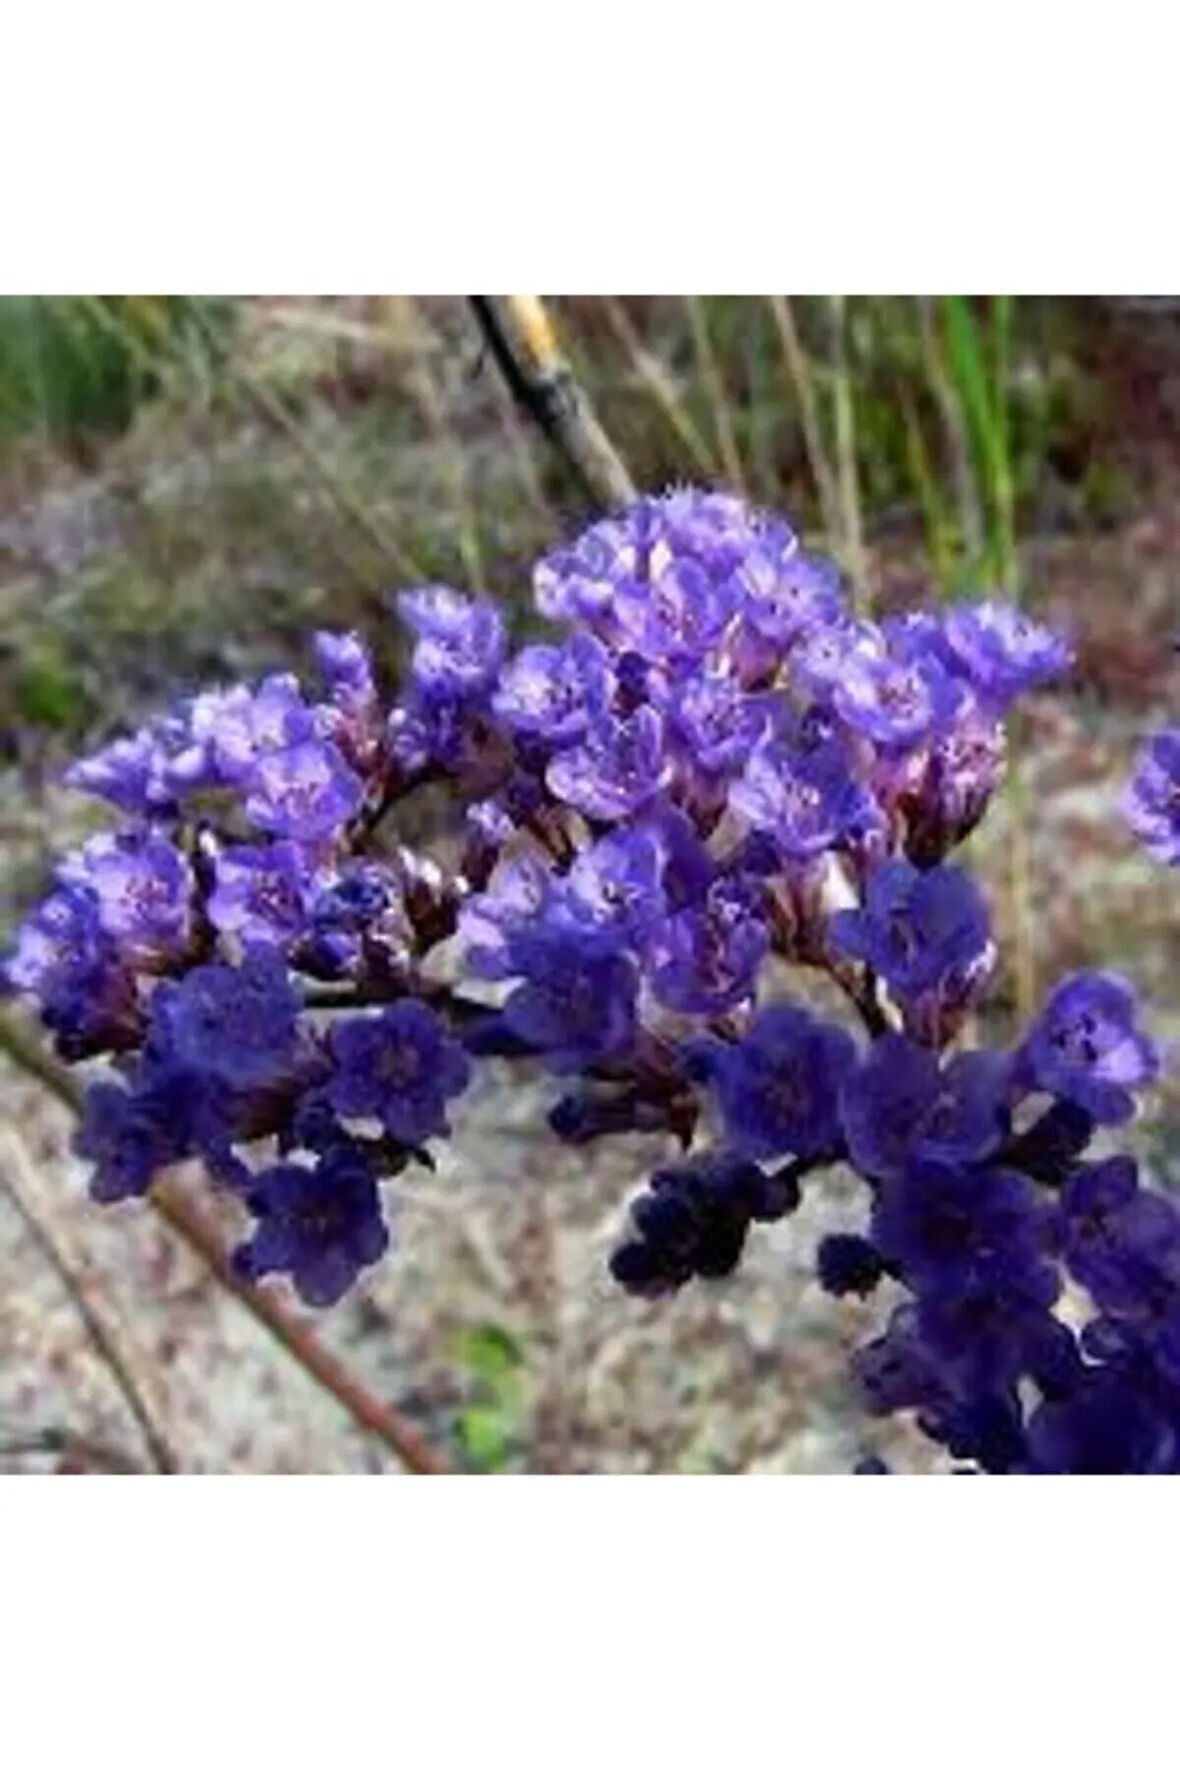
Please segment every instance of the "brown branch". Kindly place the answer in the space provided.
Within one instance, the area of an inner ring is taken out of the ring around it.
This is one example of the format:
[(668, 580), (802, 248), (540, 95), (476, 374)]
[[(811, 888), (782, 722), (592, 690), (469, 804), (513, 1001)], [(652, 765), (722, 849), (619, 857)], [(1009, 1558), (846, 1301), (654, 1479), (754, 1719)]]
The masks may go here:
[(602, 426), (589, 399), (559, 351), (555, 334), (538, 296), (472, 296), (468, 299), (490, 352), (517, 404), (544, 434), (593, 504), (606, 511), (633, 500), (637, 494), (631, 475)]
[[(398, 1411), (374, 1396), (340, 1359), (322, 1345), (311, 1326), (282, 1297), (269, 1289), (245, 1285), (233, 1271), (219, 1228), (210, 1215), (181, 1189), (174, 1176), (163, 1174), (154, 1182), (147, 1201), (178, 1235), (205, 1261), (216, 1277), (299, 1364), (340, 1403), (358, 1424), (384, 1442), (413, 1474), (451, 1474), (451, 1465)], [(0, 1048), (20, 1067), (37, 1078), (76, 1115), (81, 1109), (84, 1091), (75, 1077), (8, 1016), (0, 1017)]]

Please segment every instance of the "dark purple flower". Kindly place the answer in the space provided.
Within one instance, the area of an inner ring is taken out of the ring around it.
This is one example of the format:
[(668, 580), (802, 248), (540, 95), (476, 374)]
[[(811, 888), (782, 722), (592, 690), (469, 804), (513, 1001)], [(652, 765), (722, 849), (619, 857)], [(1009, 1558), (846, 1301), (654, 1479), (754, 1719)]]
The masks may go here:
[(9, 989), (30, 994), (37, 1000), (43, 1022), (55, 1033), (61, 1054), (74, 1061), (103, 1048), (127, 1045), (140, 1020), (134, 974), (121, 958), (112, 937), (100, 927), (96, 896), (87, 888), (63, 883), (50, 894), (18, 930), (15, 947), (3, 966), (3, 980)]
[(131, 963), (149, 966), (180, 955), (189, 940), (192, 922), (191, 903), (194, 882), (190, 866), (171, 840), (150, 830), (130, 829), (94, 836), (62, 865), (61, 878), (66, 882), (92, 891), (99, 925), (116, 943), (121, 954)]
[(492, 686), (504, 657), (506, 638), (502, 616), (494, 603), (481, 599), (473, 599), (445, 586), (431, 586), (403, 593), (398, 600), (398, 612), (418, 637), (409, 666), (415, 683), (426, 696), (465, 700), (478, 697)]
[(399, 884), (388, 866), (377, 862), (351, 862), (342, 867), (335, 876), (320, 883), (310, 897), (305, 920), (306, 940), (300, 949), (300, 961), (321, 975), (340, 976), (355, 972), (365, 955), (379, 956), (385, 966), (400, 969), (408, 962), (411, 935)]
[(459, 1044), (448, 1036), (440, 1018), (421, 1001), (403, 1000), (379, 1013), (349, 1018), (332, 1027), (331, 1052), (335, 1067), (329, 1086), (329, 1099), (339, 1115), (346, 1119), (378, 1118), (392, 1137), (412, 1148), (449, 1131), (445, 1104), (464, 1090), (470, 1078), (470, 1062)]
[(1130, 1158), (1117, 1156), (1079, 1167), (1062, 1194), (1057, 1217), (1060, 1250), (1073, 1276), (1103, 1311), (1129, 1319), (1142, 1317), (1153, 1322), (1163, 1319), (1180, 1299), (1180, 1215), (1170, 1198), (1140, 1189), (1136, 1166)]
[(1005, 1284), (1026, 1268), (1039, 1266), (1048, 1241), (1048, 1213), (1035, 1186), (1024, 1176), (999, 1167), (967, 1167), (925, 1160), (915, 1161), (904, 1174), (881, 1183), (872, 1212), (872, 1241), (883, 1257), (900, 1268), (910, 1284), (958, 1296), (972, 1280), (1001, 1273)]
[(304, 852), (293, 842), (277, 841), (262, 845), (232, 845), (215, 855), (215, 886), (206, 905), (210, 922), (221, 934), (232, 936), (243, 945), (266, 945), (286, 949), (305, 930), (307, 923), (307, 899), (311, 881)]
[(665, 751), (663, 724), (659, 714), (651, 706), (642, 706), (625, 719), (605, 718), (593, 726), (582, 742), (552, 758), (546, 773), (547, 784), (556, 796), (592, 818), (614, 823), (635, 813), (656, 798), (669, 778), (670, 764)]
[(989, 601), (951, 611), (944, 623), (945, 643), (958, 666), (985, 704), (1002, 711), (1015, 697), (1065, 672), (1072, 662), (1072, 649), (1063, 638), (1035, 622), (1010, 603)]
[(787, 1003), (764, 1008), (740, 1042), (701, 1041), (696, 1049), (715, 1087), (729, 1143), (744, 1156), (764, 1157), (790, 1153), (804, 1158), (830, 1155), (840, 1145), (841, 1133), (837, 1109), (838, 1079), (856, 1058), (852, 1038), (842, 1029)]
[(193, 968), (182, 980), (161, 982), (151, 1000), (150, 1046), (158, 1059), (242, 1089), (262, 1087), (291, 1075), (295, 1058), (300, 1001), (281, 960), (271, 953), (254, 950), (237, 966), (210, 963)]
[(729, 802), (753, 828), (771, 835), (783, 855), (798, 860), (809, 859), (861, 836), (881, 824), (880, 815), (873, 801), (853, 776), (843, 749), (833, 738), (809, 743), (796, 739), (774, 739), (753, 750), (742, 777), (730, 787)]
[(1027, 1427), (1028, 1472), (1040, 1474), (1088, 1474), (1095, 1475), (1175, 1473), (1180, 1453), (1176, 1425), (1149, 1396), (1134, 1391), (1119, 1372), (1096, 1369), (1087, 1371), (1074, 1391), (1066, 1398), (1046, 1402), (1034, 1412)]
[(82, 1121), (73, 1144), (75, 1151), (94, 1164), (89, 1186), (90, 1196), (98, 1203), (110, 1203), (145, 1194), (159, 1170), (189, 1153), (192, 1115), (184, 1078), (166, 1077), (133, 1090), (112, 1082), (95, 1083), (86, 1092)]
[(634, 1237), (621, 1245), (611, 1257), (610, 1268), (615, 1279), (632, 1294), (654, 1298), (676, 1290), (694, 1276), (720, 1278), (731, 1272), (739, 1261), (751, 1221), (785, 1215), (801, 1201), (798, 1184), (775, 1190), (774, 1183), (752, 1161), (722, 1152), (655, 1172), (646, 1190), (630, 1206)]
[(982, 1160), (997, 1150), (1006, 1132), (1007, 1063), (999, 1054), (982, 1051), (963, 1053), (943, 1068), (934, 1053), (901, 1034), (890, 1033), (874, 1042), (862, 1063), (841, 1078), (839, 1111), (850, 1158), (863, 1175), (877, 1179), (901, 1175), (913, 1159), (921, 1158), (968, 1164)]
[(533, 645), (524, 647), (504, 666), (493, 701), (494, 712), (513, 730), (536, 734), (557, 748), (577, 740), (607, 709), (612, 686), (606, 650), (588, 634), (576, 634), (563, 645)]
[(389, 1239), (372, 1164), (356, 1146), (341, 1145), (323, 1154), (313, 1167), (283, 1162), (253, 1176), (247, 1200), (257, 1222), (252, 1238), (234, 1252), (237, 1271), (250, 1282), (272, 1273), (287, 1273), (304, 1303), (321, 1308), (337, 1302), (353, 1284), (363, 1268), (378, 1261), (388, 1249)]
[(503, 1013), (507, 1028), (533, 1048), (544, 1053), (550, 1066), (559, 1072), (583, 1070), (602, 1059), (619, 1056), (632, 1045), (636, 1030), (637, 975), (632, 960), (618, 948), (614, 934), (587, 929), (574, 934), (567, 926), (543, 922), (513, 931), (508, 938), (508, 957), (512, 971), (523, 979), (507, 1000)]
[(1124, 812), (1136, 836), (1154, 857), (1169, 866), (1180, 866), (1180, 727), (1157, 734), (1141, 750), (1130, 782), (1123, 797)]
[(993, 954), (986, 906), (973, 878), (961, 869), (945, 865), (923, 872), (901, 858), (881, 863), (869, 876), (863, 909), (840, 911), (831, 920), (831, 942), (838, 954), (867, 963), (887, 984), (902, 1006), (918, 1011), (930, 1000), (938, 1001), (971, 988), (985, 973)]
[(837, 1233), (823, 1237), (817, 1250), (817, 1274), (822, 1288), (833, 1296), (857, 1295), (863, 1298), (873, 1291), (883, 1275), (884, 1269), (879, 1253), (870, 1241), (860, 1235)]
[(363, 784), (345, 763), (333, 743), (320, 739), (312, 739), (288, 749), (268, 752), (261, 757), (251, 775), (252, 790), (246, 804), (246, 814), (258, 829), (311, 846), (337, 834), (357, 813), (364, 798)]
[(1054, 988), (1016, 1055), (1016, 1077), (1028, 1086), (1075, 1102), (1101, 1124), (1124, 1123), (1134, 1111), (1132, 1090), (1156, 1079), (1160, 1059), (1151, 1041), (1136, 1029), (1137, 999), (1127, 980), (1109, 972), (1085, 971), (1066, 978)]

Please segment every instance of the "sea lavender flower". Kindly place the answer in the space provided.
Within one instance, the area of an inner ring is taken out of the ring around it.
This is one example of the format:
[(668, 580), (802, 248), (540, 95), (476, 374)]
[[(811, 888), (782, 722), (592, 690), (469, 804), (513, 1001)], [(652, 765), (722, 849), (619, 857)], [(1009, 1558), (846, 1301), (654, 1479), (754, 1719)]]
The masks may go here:
[(960, 1053), (943, 1068), (934, 1053), (901, 1034), (890, 1033), (874, 1042), (864, 1060), (839, 1080), (840, 1119), (852, 1162), (869, 1179), (900, 1177), (914, 1159), (974, 1164), (994, 1153), (1006, 1135), (1008, 1066), (1001, 1054), (985, 1051)]
[(193, 874), (189, 864), (170, 839), (151, 830), (131, 829), (96, 835), (64, 863), (60, 873), (64, 881), (92, 892), (99, 927), (114, 940), (121, 955), (132, 965), (149, 967), (182, 954), (192, 929)]
[(74, 1150), (93, 1164), (89, 1185), (90, 1196), (98, 1203), (112, 1203), (145, 1194), (156, 1175), (167, 1165), (190, 1153), (192, 1125), (191, 1091), (183, 1075), (151, 1079), (147, 1085), (131, 1088), (110, 1082), (95, 1083), (87, 1090), (81, 1124), (73, 1142)]
[(656, 709), (643, 705), (625, 719), (604, 718), (593, 725), (584, 740), (554, 756), (547, 769), (546, 780), (555, 796), (592, 818), (606, 822), (619, 822), (655, 800), (669, 778), (671, 765), (666, 753), (663, 723)]
[(846, 754), (835, 739), (822, 739), (812, 744), (795, 737), (771, 740), (754, 749), (741, 778), (730, 787), (729, 802), (751, 827), (771, 835), (783, 855), (794, 860), (809, 859), (861, 837), (881, 825), (880, 814), (871, 798), (853, 775)]
[(254, 1174), (246, 1199), (257, 1223), (252, 1237), (235, 1251), (235, 1267), (250, 1282), (274, 1272), (288, 1275), (303, 1302), (321, 1308), (340, 1300), (362, 1270), (382, 1258), (389, 1246), (389, 1233), (384, 1219), (373, 1165), (362, 1150), (346, 1143), (323, 1154), (313, 1167), (287, 1161)]
[(446, 586), (429, 586), (401, 594), (397, 611), (418, 637), (409, 665), (415, 686), (429, 699), (470, 699), (479, 697), (493, 685), (505, 653), (506, 639), (502, 615), (492, 602), (468, 597)]
[(756, 880), (722, 876), (710, 884), (701, 902), (675, 912), (653, 931), (646, 953), (653, 996), (663, 1005), (678, 1013), (720, 1015), (754, 996), (758, 969), (768, 950), (770, 938), (762, 908), (763, 890)]
[(218, 963), (197, 966), (180, 981), (163, 981), (151, 999), (150, 1048), (158, 1058), (182, 1068), (242, 1088), (264, 1087), (289, 1076), (295, 1061), (300, 1000), (287, 975), (286, 967), (273, 953), (255, 949), (237, 967)]
[(961, 692), (936, 661), (925, 657), (907, 661), (852, 649), (834, 686), (833, 707), (849, 727), (886, 749), (910, 748), (948, 725), (961, 698)]
[(122, 1049), (135, 1041), (141, 1017), (134, 973), (119, 951), (113, 937), (100, 926), (96, 895), (88, 888), (64, 882), (48, 895), (18, 930), (15, 946), (4, 965), (3, 978), (7, 988), (36, 998), (43, 1023), (55, 1034), (60, 1055), (75, 1061), (103, 1049)]
[(962, 869), (945, 865), (923, 872), (901, 858), (883, 862), (869, 876), (863, 909), (838, 911), (831, 923), (831, 943), (838, 954), (867, 963), (885, 982), (911, 1019), (915, 1031), (940, 1033), (942, 1013), (949, 1006), (962, 1009), (987, 972), (993, 956), (986, 906), (973, 879)]
[(611, 932), (585, 929), (572, 938), (570, 926), (541, 920), (537, 925), (513, 930), (508, 937), (508, 963), (521, 980), (504, 1005), (503, 1017), (508, 1030), (535, 1050), (543, 1052), (550, 1067), (559, 1072), (582, 1071), (602, 1060), (622, 1056), (632, 1046), (637, 1028), (636, 1008), (638, 981), (634, 963)]
[(612, 1274), (625, 1289), (639, 1296), (656, 1297), (676, 1290), (694, 1276), (720, 1279), (732, 1271), (739, 1261), (751, 1221), (782, 1217), (798, 1206), (801, 1196), (798, 1181), (766, 1176), (758, 1166), (745, 1158), (722, 1153), (657, 1171), (642, 1194), (631, 1205), (630, 1214), (634, 1235), (614, 1252), (610, 1263)]
[(1169, 866), (1180, 866), (1180, 727), (1156, 734), (1141, 750), (1130, 782), (1123, 796), (1124, 811), (1133, 832), (1154, 857)]
[(416, 1148), (434, 1136), (447, 1135), (446, 1103), (463, 1091), (470, 1078), (470, 1062), (459, 1044), (448, 1036), (440, 1018), (421, 1001), (403, 1000), (375, 1015), (349, 1017), (333, 1028), (330, 1042), (334, 1069), (328, 1088), (328, 1099), (342, 1119), (376, 1119), (400, 1142)]
[(642, 943), (666, 916), (667, 906), (661, 882), (665, 856), (657, 835), (653, 829), (640, 827), (613, 831), (578, 853), (565, 880), (562, 900), (573, 916), (599, 926), (616, 928), (630, 941)]
[(313, 635), (312, 644), (315, 659), (328, 688), (333, 705), (346, 716), (353, 717), (367, 713), (376, 704), (377, 692), (371, 653), (358, 633), (321, 631)]
[(754, 1020), (747, 1035), (734, 1045), (718, 1040), (700, 1040), (693, 1050), (716, 1091), (729, 1145), (746, 1156), (761, 1157), (790, 1154), (802, 1157), (830, 1157), (840, 1147), (841, 1135), (836, 1096), (836, 1081), (855, 1059), (855, 1046), (846, 1031), (790, 1004), (778, 1004), (764, 1009)]
[(1132, 1090), (1153, 1081), (1160, 1070), (1156, 1048), (1135, 1026), (1138, 1005), (1134, 990), (1123, 978), (1109, 972), (1085, 971), (1068, 976), (1053, 989), (1017, 1054), (1015, 1076), (1022, 1084), (1074, 1102), (1100, 1124), (1120, 1124), (1129, 1118), (1135, 1109)]
[(1009, 602), (991, 601), (953, 610), (944, 621), (945, 642), (956, 664), (986, 705), (1004, 711), (1017, 696), (1066, 672), (1073, 659), (1068, 641), (1035, 622)]
[(612, 686), (607, 651), (589, 635), (576, 633), (562, 646), (542, 644), (526, 646), (505, 664), (492, 702), (495, 713), (513, 730), (538, 734), (556, 749), (578, 739), (607, 711)]
[(257, 762), (251, 774), (252, 790), (246, 802), (246, 813), (257, 829), (310, 846), (337, 835), (359, 810), (364, 796), (363, 783), (345, 763), (334, 743), (313, 737), (290, 748), (266, 752)]
[(243, 946), (264, 945), (287, 949), (307, 928), (307, 906), (312, 880), (303, 850), (294, 842), (276, 841), (259, 845), (229, 845), (217, 853), (214, 862), (214, 888), (205, 907), (210, 921), (220, 934), (235, 938)]

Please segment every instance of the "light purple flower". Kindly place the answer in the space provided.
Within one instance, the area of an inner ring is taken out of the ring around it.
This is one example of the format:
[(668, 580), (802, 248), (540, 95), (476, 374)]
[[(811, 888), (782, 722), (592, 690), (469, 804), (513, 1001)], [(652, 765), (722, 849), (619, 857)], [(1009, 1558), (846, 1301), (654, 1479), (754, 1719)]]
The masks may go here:
[(232, 845), (222, 850), (215, 858), (215, 887), (206, 905), (210, 920), (220, 933), (231, 935), (244, 945), (261, 944), (287, 949), (307, 925), (307, 894), (310, 878), (306, 856), (295, 842), (277, 841), (262, 845)]
[(1131, 1091), (1154, 1080), (1160, 1069), (1159, 1056), (1152, 1042), (1135, 1027), (1138, 1002), (1132, 986), (1117, 974), (1086, 970), (1061, 980), (1051, 993), (1017, 1054), (1017, 1075), (1027, 1085), (1074, 1102), (1101, 1124), (1120, 1124), (1129, 1118), (1135, 1108)]
[(64, 881), (87, 888), (93, 893), (99, 926), (110, 935), (128, 962), (148, 966), (180, 955), (189, 941), (192, 925), (193, 876), (189, 864), (171, 840), (152, 831), (131, 829), (95, 836), (63, 863), (59, 873)]
[(1133, 775), (1123, 797), (1124, 812), (1136, 836), (1154, 857), (1169, 866), (1180, 866), (1180, 727), (1155, 735), (1140, 752)]
[(663, 721), (653, 707), (641, 706), (626, 719), (605, 718), (593, 726), (582, 743), (555, 756), (546, 770), (546, 782), (556, 796), (592, 818), (613, 822), (630, 816), (657, 797), (670, 778), (671, 764), (665, 749)]
[(252, 790), (246, 802), (246, 814), (258, 829), (310, 845), (337, 834), (359, 810), (364, 797), (363, 785), (330, 742), (314, 738), (290, 748), (263, 754), (252, 772)]

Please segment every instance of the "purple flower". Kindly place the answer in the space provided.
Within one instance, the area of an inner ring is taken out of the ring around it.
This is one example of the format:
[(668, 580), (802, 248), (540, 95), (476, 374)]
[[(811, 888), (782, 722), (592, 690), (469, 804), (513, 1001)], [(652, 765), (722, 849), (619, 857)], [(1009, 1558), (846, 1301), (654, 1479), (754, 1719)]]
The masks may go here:
[(744, 1158), (721, 1152), (655, 1172), (646, 1190), (630, 1206), (633, 1236), (616, 1250), (610, 1261), (611, 1274), (629, 1293), (652, 1298), (670, 1293), (695, 1276), (718, 1278), (728, 1275), (738, 1264), (751, 1221), (782, 1217), (798, 1206), (801, 1197), (797, 1179), (781, 1184)]
[(843, 750), (833, 738), (810, 743), (797, 739), (769, 741), (753, 751), (741, 778), (730, 788), (729, 801), (753, 828), (771, 835), (783, 855), (796, 860), (807, 860), (867, 833), (882, 822), (873, 800), (854, 778)]
[(968, 1167), (924, 1160), (914, 1162), (903, 1175), (881, 1183), (872, 1215), (872, 1240), (882, 1257), (900, 1267), (909, 1283), (954, 1295), (961, 1294), (972, 1280), (1003, 1270), (1004, 1282), (1029, 1264), (1040, 1266), (1048, 1240), (1047, 1211), (1034, 1185), (1024, 1176), (999, 1167)]
[(992, 955), (986, 906), (974, 880), (964, 870), (946, 865), (922, 872), (905, 860), (895, 859), (878, 866), (869, 876), (863, 909), (840, 911), (831, 920), (831, 943), (840, 955), (865, 962), (884, 979), (902, 1006), (917, 1009), (929, 999), (943, 998), (976, 981)]
[(509, 1031), (545, 1055), (550, 1067), (559, 1072), (579, 1071), (628, 1051), (636, 1032), (637, 978), (633, 961), (619, 949), (613, 935), (585, 929), (574, 936), (569, 928), (543, 922), (511, 932), (507, 952), (512, 970), (523, 979), (505, 1003), (503, 1017)]
[(841, 1134), (837, 1108), (837, 1087), (840, 1076), (856, 1058), (853, 1041), (845, 1031), (787, 1003), (766, 1008), (755, 1018), (747, 1035), (737, 1044), (702, 1039), (695, 1049), (716, 1090), (728, 1141), (742, 1155), (761, 1157), (790, 1153), (802, 1157), (830, 1156), (840, 1144)]
[(169, 839), (150, 830), (131, 829), (95, 836), (61, 866), (62, 880), (93, 892), (98, 924), (116, 943), (122, 955), (132, 964), (150, 966), (180, 955), (189, 941), (192, 923), (191, 904), (194, 880), (188, 863)]
[(608, 708), (611, 685), (606, 650), (588, 634), (576, 634), (563, 645), (533, 645), (524, 647), (505, 665), (492, 703), (496, 713), (511, 729), (540, 735), (556, 748), (577, 740)]
[(281, 960), (271, 953), (252, 951), (239, 966), (208, 964), (195, 967), (180, 982), (161, 982), (152, 998), (151, 1049), (158, 1059), (242, 1089), (264, 1087), (291, 1075), (296, 1053), (299, 1000)]
[(873, 1244), (860, 1235), (839, 1233), (826, 1236), (820, 1242), (817, 1253), (817, 1274), (821, 1287), (833, 1296), (857, 1295), (863, 1298), (874, 1290), (883, 1275), (884, 1269), (880, 1256)]
[(970, 699), (961, 706), (949, 730), (939, 736), (931, 746), (923, 775), (904, 799), (907, 857), (924, 866), (935, 864), (978, 825), (1002, 777), (1005, 749), (1003, 729)]
[(277, 841), (259, 846), (230, 845), (217, 854), (215, 861), (215, 887), (207, 903), (208, 918), (220, 934), (232, 936), (243, 945), (267, 945), (286, 950), (307, 927), (307, 898), (310, 880), (305, 853), (293, 842)]
[(306, 918), (307, 940), (300, 950), (300, 961), (309, 968), (329, 976), (347, 975), (355, 971), (364, 957), (380, 955), (383, 964), (400, 970), (408, 961), (411, 935), (398, 882), (385, 864), (357, 862), (345, 865), (334, 878), (320, 884), (311, 897)]
[(1120, 1372), (1096, 1369), (1086, 1372), (1074, 1390), (1064, 1398), (1047, 1400), (1031, 1416), (1027, 1427), (1028, 1473), (1100, 1475), (1176, 1473), (1180, 1450), (1175, 1423), (1151, 1396), (1134, 1391)]
[(552, 885), (550, 868), (538, 850), (526, 849), (501, 859), (495, 867), (486, 890), (469, 899), (459, 911), (458, 930), (465, 968), (475, 976), (495, 980), (512, 976), (513, 965), (508, 946), (510, 935), (535, 923), (550, 897)]
[(1162, 732), (1151, 739), (1140, 752), (1130, 783), (1123, 796), (1124, 812), (1136, 836), (1154, 857), (1169, 866), (1180, 866), (1180, 727)]
[(593, 726), (582, 742), (552, 758), (546, 773), (547, 784), (556, 796), (592, 818), (608, 822), (621, 821), (656, 799), (669, 778), (670, 766), (665, 750), (663, 725), (659, 714), (649, 706), (641, 706), (626, 719), (605, 718)]
[(112, 1203), (145, 1194), (159, 1170), (189, 1153), (191, 1131), (188, 1089), (183, 1078), (167, 1077), (134, 1090), (109, 1082), (94, 1083), (86, 1092), (82, 1121), (74, 1140), (74, 1151), (95, 1164), (89, 1187), (91, 1197), (98, 1203)]
[(737, 569), (736, 578), (741, 594), (743, 619), (758, 636), (779, 651), (810, 631), (840, 619), (843, 594), (838, 569), (830, 562), (802, 551), (792, 535), (784, 549), (763, 543), (750, 551)]
[(649, 660), (701, 659), (708, 653), (728, 625), (736, 605), (736, 594), (730, 583), (716, 581), (700, 562), (689, 557), (676, 558), (658, 544), (653, 551), (650, 579), (625, 581), (610, 610), (627, 645)]
[(1132, 1090), (1156, 1079), (1160, 1060), (1150, 1040), (1135, 1029), (1137, 1002), (1133, 988), (1121, 977), (1110, 973), (1087, 971), (1071, 975), (1054, 988), (1016, 1055), (1016, 1076), (1025, 1085), (1076, 1103), (1100, 1124), (1121, 1124), (1134, 1113)]
[(1170, 1198), (1140, 1189), (1135, 1163), (1128, 1157), (1117, 1156), (1079, 1167), (1062, 1193), (1057, 1218), (1060, 1250), (1074, 1278), (1085, 1287), (1094, 1303), (1109, 1314), (1131, 1319), (1145, 1317), (1150, 1323), (1163, 1319), (1180, 1299), (1180, 1216)]
[(358, 633), (321, 631), (313, 635), (312, 645), (316, 661), (327, 685), (333, 704), (348, 717), (366, 713), (375, 704), (377, 693), (371, 653)]
[(991, 601), (951, 611), (944, 623), (945, 642), (959, 668), (987, 705), (1003, 711), (1017, 696), (1067, 671), (1072, 661), (1072, 650), (1064, 639), (1030, 619), (1011, 603)]
[(403, 593), (398, 601), (398, 612), (418, 637), (409, 666), (415, 683), (428, 698), (471, 700), (491, 687), (500, 668), (507, 642), (502, 617), (493, 602), (468, 597), (446, 586), (431, 586)]
[(363, 1268), (378, 1261), (388, 1249), (389, 1239), (372, 1164), (356, 1146), (341, 1145), (324, 1153), (313, 1167), (284, 1162), (254, 1175), (247, 1200), (258, 1223), (251, 1239), (235, 1251), (235, 1265), (241, 1276), (252, 1282), (270, 1273), (287, 1273), (304, 1303), (321, 1308), (337, 1302), (353, 1284)]
[(826, 703), (851, 661), (866, 657), (884, 657), (884, 643), (879, 629), (870, 623), (842, 618), (806, 631), (791, 650), (789, 661), (790, 681), (806, 689)]
[(833, 706), (848, 725), (877, 744), (889, 748), (912, 747), (947, 724), (961, 698), (961, 692), (933, 660), (902, 661), (853, 650), (834, 687)]
[(690, 778), (696, 773), (719, 775), (738, 771), (766, 733), (775, 712), (771, 696), (747, 694), (733, 678), (695, 673), (676, 681), (668, 692), (663, 707), (669, 732), (683, 756), (685, 768)]
[(943, 1069), (934, 1053), (901, 1034), (888, 1034), (875, 1042), (862, 1063), (841, 1078), (840, 1116), (851, 1159), (864, 1176), (875, 1179), (900, 1176), (915, 1158), (972, 1164), (996, 1152), (1006, 1132), (1007, 1062), (998, 1054), (982, 1051), (959, 1054)]
[(651, 933), (667, 912), (661, 881), (664, 863), (663, 849), (654, 830), (642, 828), (615, 830), (578, 854), (566, 878), (563, 900), (573, 915), (602, 927), (614, 927), (630, 939), (642, 940)]
[(46, 897), (18, 931), (15, 947), (2, 968), (6, 987), (35, 996), (44, 1024), (55, 1033), (60, 1053), (73, 1061), (104, 1048), (122, 1048), (135, 1036), (140, 1016), (133, 972), (120, 958), (112, 937), (101, 928), (94, 892), (78, 885), (63, 884)]
[(663, 1005), (681, 1014), (723, 1014), (754, 995), (758, 969), (770, 946), (760, 889), (755, 881), (721, 877), (710, 885), (702, 904), (677, 911), (653, 931), (647, 954), (653, 995)]
[(194, 740), (206, 747), (224, 781), (250, 783), (256, 766), (263, 757), (289, 750), (315, 737), (315, 717), (304, 701), (297, 680), (291, 675), (274, 675), (263, 680), (255, 689), (243, 685), (198, 696), (191, 707), (191, 724)]
[(419, 1147), (432, 1136), (447, 1135), (446, 1102), (464, 1090), (470, 1077), (470, 1064), (460, 1045), (448, 1037), (439, 1016), (421, 1002), (405, 999), (375, 1015), (359, 1016), (342, 1021), (332, 1029), (331, 1051), (335, 1067), (329, 1086), (329, 1097), (335, 1110), (345, 1119), (378, 1118), (390, 1135), (410, 1147)]
[(246, 814), (258, 829), (310, 845), (336, 835), (358, 812), (364, 797), (363, 785), (355, 773), (345, 764), (334, 744), (321, 739), (312, 739), (288, 749), (264, 753), (251, 774), (252, 790), (246, 804)]

